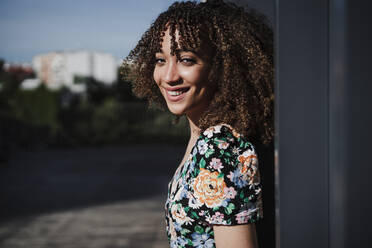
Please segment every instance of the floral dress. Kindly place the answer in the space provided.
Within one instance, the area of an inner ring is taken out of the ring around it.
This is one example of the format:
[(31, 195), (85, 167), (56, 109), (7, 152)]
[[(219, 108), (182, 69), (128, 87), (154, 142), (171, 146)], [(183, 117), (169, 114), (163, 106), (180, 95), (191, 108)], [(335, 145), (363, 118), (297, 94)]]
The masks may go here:
[(253, 223), (263, 217), (262, 210), (261, 187), (256, 153), (252, 144), (228, 125), (222, 124), (207, 129), (200, 135), (187, 160), (176, 172), (168, 187), (168, 197), (165, 205), (166, 215), (166, 228), (168, 239), (172, 248), (186, 247), (211, 248), (215, 247), (214, 236), (212, 225), (233, 225)]

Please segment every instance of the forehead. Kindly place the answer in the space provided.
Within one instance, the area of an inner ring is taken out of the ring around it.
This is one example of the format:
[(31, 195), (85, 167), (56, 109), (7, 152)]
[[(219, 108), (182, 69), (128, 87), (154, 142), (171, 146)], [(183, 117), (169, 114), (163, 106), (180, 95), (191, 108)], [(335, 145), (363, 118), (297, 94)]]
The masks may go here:
[(176, 26), (166, 25), (164, 29), (160, 34), (159, 50), (166, 47), (170, 48), (172, 54), (180, 50), (187, 51), (191, 51), (197, 53), (210, 54), (210, 48), (213, 46), (210, 41), (203, 36), (198, 29), (193, 32), (191, 29), (185, 30), (185, 27), (180, 28)]

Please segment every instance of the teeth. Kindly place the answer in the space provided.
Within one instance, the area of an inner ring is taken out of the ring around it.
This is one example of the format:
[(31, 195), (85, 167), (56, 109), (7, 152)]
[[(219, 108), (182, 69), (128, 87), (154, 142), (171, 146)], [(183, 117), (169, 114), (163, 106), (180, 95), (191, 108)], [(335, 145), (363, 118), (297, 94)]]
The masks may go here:
[(182, 94), (184, 92), (178, 91), (168, 91), (168, 94), (172, 96), (177, 96)]

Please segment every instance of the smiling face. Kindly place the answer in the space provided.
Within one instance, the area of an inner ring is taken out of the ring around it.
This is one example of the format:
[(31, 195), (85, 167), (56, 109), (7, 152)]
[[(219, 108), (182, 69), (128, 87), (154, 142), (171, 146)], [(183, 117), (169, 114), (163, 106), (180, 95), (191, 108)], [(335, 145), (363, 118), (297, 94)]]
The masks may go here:
[[(153, 75), (154, 79), (158, 86), (165, 100), (170, 111), (176, 115), (185, 115), (192, 120), (197, 121), (202, 113), (205, 111), (214, 93), (214, 87), (212, 83), (208, 81), (208, 75), (211, 68), (207, 54), (203, 54), (200, 52), (187, 51), (180, 50), (178, 58), (175, 54), (171, 56), (171, 37), (168, 29), (165, 33), (162, 44), (161, 52), (156, 53), (156, 63)], [(178, 44), (179, 36), (177, 30), (176, 33), (176, 40)]]

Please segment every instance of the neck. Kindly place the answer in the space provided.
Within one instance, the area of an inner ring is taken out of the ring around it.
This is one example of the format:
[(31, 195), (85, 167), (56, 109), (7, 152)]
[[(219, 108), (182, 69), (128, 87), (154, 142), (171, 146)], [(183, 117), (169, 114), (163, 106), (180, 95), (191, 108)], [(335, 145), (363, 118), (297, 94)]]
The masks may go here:
[(190, 130), (190, 137), (191, 139), (199, 137), (201, 129), (200, 131), (200, 128), (198, 126), (198, 124), (190, 118), (188, 117), (189, 124)]
[(190, 112), (187, 113), (186, 116), (189, 122), (190, 132), (190, 137), (191, 139), (195, 138), (197, 139), (200, 135), (201, 130), (199, 126), (199, 121), (202, 114), (207, 109), (206, 104), (200, 104), (199, 108), (195, 109), (194, 111)]

